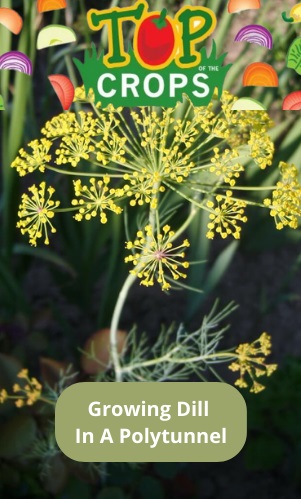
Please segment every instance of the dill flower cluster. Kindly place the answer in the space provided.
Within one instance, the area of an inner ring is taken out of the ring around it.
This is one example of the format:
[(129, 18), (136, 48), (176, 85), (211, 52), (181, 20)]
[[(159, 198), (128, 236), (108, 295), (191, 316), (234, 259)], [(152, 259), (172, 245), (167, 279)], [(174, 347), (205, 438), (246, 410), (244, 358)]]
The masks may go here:
[(54, 216), (54, 212), (61, 203), (52, 199), (55, 189), (51, 186), (46, 189), (46, 185), (43, 181), (38, 187), (34, 185), (29, 188), (30, 195), (26, 194), (22, 194), (22, 201), (18, 211), (19, 220), (16, 227), (20, 228), (22, 234), (28, 234), (30, 244), (37, 246), (37, 239), (44, 237), (44, 242), (47, 246), (49, 243), (48, 230), (53, 233), (57, 232), (52, 224), (51, 220)]
[(10, 399), (14, 400), (16, 407), (20, 408), (24, 406), (30, 406), (37, 402), (41, 398), (42, 386), (39, 382), (34, 376), (30, 378), (28, 373), (28, 369), (22, 369), (17, 376), (20, 380), (23, 380), (23, 382), (15, 383), (12, 388), (14, 395), (9, 395), (7, 391), (3, 388), (0, 392), (0, 403), (4, 403), (6, 401)]
[(151, 224), (147, 225), (143, 231), (138, 231), (136, 239), (132, 242), (126, 242), (126, 248), (134, 252), (131, 255), (125, 258), (126, 263), (132, 262), (135, 268), (129, 272), (138, 276), (141, 280), (141, 284), (148, 286), (153, 286), (156, 279), (164, 291), (171, 288), (168, 275), (172, 276), (172, 280), (176, 281), (180, 278), (187, 278), (186, 274), (180, 269), (188, 269), (189, 263), (182, 260), (186, 257), (183, 248), (189, 247), (189, 243), (187, 239), (180, 245), (174, 247), (172, 241), (175, 234), (171, 229), (169, 225), (165, 225), (162, 230), (162, 233), (158, 233), (155, 238)]
[[(240, 190), (240, 183), (247, 168), (265, 168), (272, 163), (274, 145), (267, 131), (273, 125), (267, 114), (261, 111), (232, 111), (232, 106), (236, 98), (224, 91), (220, 104), (214, 101), (209, 106), (196, 108), (186, 98), (174, 108), (161, 109), (145, 107), (132, 109), (115, 108), (111, 105), (103, 109), (99, 103), (95, 105), (93, 95), (90, 91), (87, 97), (82, 87), (76, 90), (76, 100), (90, 107), (90, 111), (66, 112), (52, 118), (41, 130), (42, 138), (31, 141), (26, 149), (21, 149), (11, 166), (22, 176), (38, 170), (44, 174), (69, 176), (75, 193), (68, 205), (61, 206), (52, 186), (46, 187), (46, 182), (30, 187), (28, 194), (23, 194), (19, 212), (18, 226), (23, 234), (28, 235), (30, 244), (36, 245), (38, 240), (43, 239), (45, 244), (49, 244), (49, 234), (56, 231), (53, 222), (54, 216), (61, 211), (70, 211), (77, 222), (88, 221), (98, 216), (103, 225), (113, 216), (122, 214), (125, 206), (140, 208), (142, 221), (146, 219), (150, 223), (138, 226), (140, 243), (135, 245), (135, 257), (131, 254), (125, 261), (133, 264), (132, 272), (140, 278), (142, 284), (149, 286), (157, 275), (164, 290), (169, 288), (165, 272), (174, 280), (183, 277), (181, 258), (171, 264), (170, 255), (152, 260), (152, 252), (160, 251), (167, 238), (176, 239), (183, 231), (180, 227), (164, 232), (171, 220), (161, 217), (161, 207), (169, 194), (178, 198), (178, 204), (193, 206), (195, 211), (206, 210), (209, 218), (207, 236), (212, 240), (215, 236), (240, 238), (242, 227), (247, 221), (246, 207), (257, 204), (247, 198), (245, 189)], [(281, 165), (282, 180), (275, 186), (270, 187), (272, 197), (257, 205), (270, 211), (279, 229), (287, 225), (295, 229), (300, 209), (300, 186), (293, 166)], [(127, 249), (132, 250), (128, 242)], [(142, 260), (145, 267), (142, 272)]]
[[(250, 391), (254, 393), (257, 393), (261, 391), (266, 387), (257, 381), (257, 378), (264, 376), (270, 376), (277, 368), (277, 364), (266, 364), (266, 359), (264, 358), (271, 353), (271, 337), (264, 331), (259, 338), (250, 344), (248, 343), (242, 344), (236, 349), (235, 354), (237, 355), (237, 359), (229, 365), (229, 369), (235, 372), (239, 371), (240, 377), (235, 383), (235, 385), (241, 388), (248, 388), (248, 381), (251, 381), (252, 385)], [(250, 379), (246, 380), (246, 375)]]
[(276, 228), (280, 230), (287, 226), (294, 229), (298, 228), (298, 219), (301, 215), (301, 186), (298, 179), (298, 171), (295, 165), (282, 162), (280, 164), (281, 181), (277, 182), (275, 189), (272, 192), (272, 199), (268, 198), (264, 200), (264, 205), (270, 208), (270, 214), (275, 220)]
[(81, 180), (74, 181), (74, 189), (76, 198), (72, 200), (72, 206), (79, 206), (79, 211), (74, 217), (77, 221), (81, 221), (82, 219), (89, 220), (93, 217), (96, 217), (98, 213), (99, 215), (101, 223), (105, 224), (107, 221), (106, 209), (118, 214), (122, 213), (122, 209), (114, 203), (113, 199), (115, 194), (115, 189), (109, 189), (108, 185), (110, 181), (110, 176), (104, 176), (103, 180), (97, 180), (94, 178), (90, 178), (90, 187), (82, 184)]

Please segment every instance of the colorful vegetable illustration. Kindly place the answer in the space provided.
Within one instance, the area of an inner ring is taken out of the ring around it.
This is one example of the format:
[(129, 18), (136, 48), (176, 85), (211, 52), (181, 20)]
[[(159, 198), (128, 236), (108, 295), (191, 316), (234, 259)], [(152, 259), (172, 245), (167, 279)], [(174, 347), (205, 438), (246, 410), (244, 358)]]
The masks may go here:
[(238, 32), (235, 38), (235, 42), (246, 42), (259, 45), (268, 49), (272, 49), (273, 45), (273, 41), (272, 36), (269, 30), (263, 26), (259, 25), (252, 24), (244, 27)]
[(287, 56), (287, 67), (293, 69), (300, 75), (301, 75), (301, 37), (297, 37), (292, 43), (289, 48)]
[(76, 42), (76, 35), (74, 31), (70, 28), (63, 25), (51, 25), (43, 28), (39, 33), (37, 40), (37, 49), (39, 50), (45, 48), (68, 43)]
[(75, 91), (72, 83), (68, 77), (60, 74), (50, 75), (48, 78), (54, 90), (57, 95), (64, 110), (68, 110), (72, 103), (74, 96)]
[(301, 91), (295, 91), (284, 97), (282, 109), (285, 110), (301, 110)]
[(24, 53), (17, 51), (11, 51), (7, 52), (0, 56), (0, 71), (5, 69), (18, 71), (28, 75), (32, 75), (32, 65), (31, 61)]
[(23, 21), (21, 16), (14, 10), (9, 8), (5, 8), (3, 7), (1, 8), (0, 9), (0, 23), (4, 26), (14, 34), (19, 34), (21, 30), (23, 25)]
[(38, 10), (39, 13), (56, 10), (62, 9), (66, 8), (67, 5), (65, 0), (38, 0), (37, 6)]
[(174, 31), (166, 9), (163, 9), (161, 14), (150, 15), (142, 20), (136, 32), (134, 43), (137, 54), (143, 62), (145, 64), (152, 67), (158, 67), (168, 62), (173, 56), (176, 48)]
[(246, 69), (243, 76), (243, 86), (253, 86), (274, 87), (278, 87), (279, 83), (277, 74), (275, 70), (269, 64), (260, 62), (256, 62), (249, 65)]
[(282, 17), (285, 22), (292, 23), (296, 23), (301, 22), (301, 3), (298, 3), (298, 4), (292, 7), (289, 17), (285, 14), (287, 13), (285, 12), (282, 13)]
[(262, 6), (260, 0), (229, 0), (228, 7), (228, 12), (231, 13), (237, 13), (245, 10), (258, 9)]
[(266, 107), (257, 100), (252, 98), (247, 97), (243, 97), (236, 100), (232, 107), (232, 111), (245, 111), (249, 110), (262, 111), (266, 111)]

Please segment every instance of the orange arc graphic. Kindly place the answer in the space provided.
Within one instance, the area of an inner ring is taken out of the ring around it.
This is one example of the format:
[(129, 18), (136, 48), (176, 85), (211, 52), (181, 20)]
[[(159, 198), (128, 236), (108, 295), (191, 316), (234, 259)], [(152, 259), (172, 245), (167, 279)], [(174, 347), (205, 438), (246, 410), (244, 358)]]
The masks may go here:
[(67, 7), (66, 1), (64, 0), (38, 0), (37, 6), (38, 8), (38, 12), (41, 13), (43, 12), (56, 10), (63, 9)]
[(228, 7), (228, 12), (231, 13), (237, 13), (246, 10), (257, 9), (261, 8), (261, 4), (260, 0), (229, 0)]
[(18, 35), (21, 31), (23, 26), (23, 21), (21, 16), (15, 11), (13, 9), (7, 8), (2, 7), (1, 9), (0, 7), (0, 23), (4, 26), (14, 34)]
[(249, 65), (246, 69), (243, 76), (243, 87), (250, 86), (277, 87), (279, 86), (278, 76), (276, 72), (273, 67), (266, 63), (256, 62)]

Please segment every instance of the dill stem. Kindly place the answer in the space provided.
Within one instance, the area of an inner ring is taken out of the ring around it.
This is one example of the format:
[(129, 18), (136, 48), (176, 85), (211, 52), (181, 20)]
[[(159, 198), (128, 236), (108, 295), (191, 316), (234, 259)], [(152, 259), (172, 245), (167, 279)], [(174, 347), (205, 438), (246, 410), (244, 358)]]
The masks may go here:
[[(126, 300), (130, 289), (134, 283), (137, 277), (136, 274), (129, 274), (123, 285), (118, 297), (114, 310), (111, 322), (110, 329), (110, 351), (114, 369), (115, 373), (115, 378), (116, 382), (123, 382), (123, 373), (124, 371), (121, 365), (118, 350), (117, 337), (117, 333), (120, 319), (123, 309)], [(156, 221), (157, 209), (150, 208), (149, 217), (149, 223), (154, 231), (156, 225)], [(159, 183), (155, 183), (155, 191), (159, 193)], [(153, 200), (157, 199), (157, 194), (153, 194)], [(146, 246), (150, 244), (149, 237), (146, 242)], [(138, 264), (138, 269), (140, 266)]]
[(209, 360), (214, 360), (218, 358), (223, 359), (223, 362), (228, 362), (238, 358), (237, 354), (230, 352), (215, 352), (215, 353), (184, 358), (174, 357), (173, 358), (173, 354), (177, 352), (181, 348), (176, 346), (176, 348), (164, 355), (160, 357), (130, 365), (125, 366), (123, 369), (124, 372), (131, 372), (137, 369), (142, 368), (150, 367), (165, 362), (173, 364), (184, 364), (201, 362), (205, 362)]
[(116, 382), (123, 382), (122, 375), (123, 373), (121, 365), (118, 351), (117, 338), (117, 332), (120, 318), (128, 293), (136, 278), (136, 276), (132, 274), (129, 274), (119, 294), (114, 310), (110, 327), (110, 349), (112, 360), (114, 367)]

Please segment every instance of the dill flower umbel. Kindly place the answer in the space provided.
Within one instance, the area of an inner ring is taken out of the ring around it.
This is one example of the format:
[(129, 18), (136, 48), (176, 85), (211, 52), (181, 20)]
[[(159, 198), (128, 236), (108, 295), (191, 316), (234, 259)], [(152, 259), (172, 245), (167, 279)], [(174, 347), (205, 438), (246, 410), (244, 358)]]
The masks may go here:
[(240, 173), (244, 171), (244, 167), (236, 160), (239, 156), (239, 152), (235, 149), (232, 150), (228, 149), (225, 150), (221, 153), (220, 149), (217, 146), (214, 150), (214, 156), (211, 160), (212, 165), (210, 168), (210, 172), (215, 174), (218, 177), (231, 186), (234, 186), (236, 183), (236, 179), (239, 179)]
[(26, 405), (30, 406), (37, 402), (41, 398), (42, 386), (39, 382), (35, 377), (29, 377), (28, 373), (28, 369), (22, 369), (17, 376), (19, 379), (24, 380), (21, 384), (15, 383), (12, 388), (13, 394), (9, 395), (7, 391), (3, 388), (0, 392), (0, 403), (4, 403), (6, 401), (10, 399), (15, 401), (16, 407), (20, 408)]
[(266, 359), (264, 358), (271, 353), (271, 337), (264, 331), (259, 338), (250, 344), (249, 343), (241, 344), (235, 351), (237, 359), (229, 365), (229, 369), (235, 372), (240, 371), (240, 378), (235, 383), (235, 385), (241, 388), (248, 388), (248, 382), (245, 377), (248, 376), (252, 383), (250, 391), (254, 393), (257, 393), (261, 391), (266, 387), (257, 381), (257, 378), (264, 376), (270, 376), (277, 368), (277, 364), (266, 364)]
[(107, 210), (114, 212), (116, 214), (120, 214), (123, 210), (114, 203), (113, 199), (115, 196), (115, 189), (109, 189), (108, 185), (110, 182), (110, 176), (105, 176), (103, 180), (97, 180), (91, 177), (90, 182), (91, 186), (82, 185), (81, 180), (74, 181), (74, 186), (76, 198), (72, 200), (72, 205), (79, 208), (78, 212), (74, 217), (77, 221), (88, 220), (95, 217), (99, 214), (101, 223), (105, 224), (107, 221), (107, 216), (105, 212)]
[(32, 149), (31, 154), (27, 152), (22, 148), (19, 152), (19, 156), (14, 160), (11, 166), (17, 170), (20, 176), (24, 176), (28, 173), (31, 173), (38, 169), (41, 173), (45, 171), (45, 167), (51, 160), (51, 154), (49, 154), (52, 142), (44, 138), (40, 140), (34, 140), (29, 143), (28, 147)]
[[(166, 199), (177, 198), (179, 206), (193, 205), (193, 211), (206, 210), (210, 212), (207, 237), (211, 239), (216, 235), (238, 239), (241, 233), (241, 225), (247, 221), (244, 211), (248, 204), (257, 204), (246, 199), (244, 187), (239, 186), (240, 180), (249, 164), (248, 159), (262, 169), (271, 163), (275, 148), (267, 132), (272, 123), (266, 112), (232, 112), (232, 106), (236, 99), (227, 92), (223, 93), (220, 102), (212, 102), (207, 106), (195, 108), (186, 97), (173, 108), (138, 107), (134, 109), (115, 108), (111, 105), (104, 108), (94, 102), (94, 96), (90, 93), (86, 96), (83, 87), (76, 91), (75, 99), (87, 103), (93, 111), (65, 112), (49, 120), (41, 130), (43, 138), (31, 142), (32, 154), (21, 149), (13, 164), (21, 176), (38, 169), (43, 173), (49, 171), (53, 175), (78, 176), (74, 182), (75, 196), (63, 210), (77, 213), (74, 218), (78, 221), (87, 220), (99, 214), (101, 223), (105, 223), (107, 219), (105, 212), (109, 210), (118, 215), (126, 205), (140, 208), (143, 216), (149, 220), (151, 210), (157, 212), (151, 216), (159, 220), (158, 213)], [(42, 237), (42, 231), (46, 232), (45, 243), (48, 244), (47, 226), (54, 232), (53, 226), (48, 224), (56, 209), (49, 197), (49, 204), (29, 209), (29, 197), (22, 197), (23, 209), (19, 211), (20, 219), (18, 226), (23, 233), (28, 233), (32, 244)], [(263, 206), (270, 206), (273, 214), (280, 211), (277, 206), (280, 202), (275, 191), (269, 204), (267, 200)], [(286, 204), (285, 220), (292, 216), (291, 227), (295, 224), (296, 213), (288, 214), (290, 204)], [(234, 199), (229, 187), (241, 192)], [(83, 182), (82, 177), (89, 180), (87, 186)], [(107, 184), (107, 177), (111, 180), (111, 188)], [(154, 233), (158, 230), (158, 226), (153, 226)], [(278, 218), (283, 216), (281, 210)], [(168, 217), (164, 223), (170, 222)]]
[(20, 219), (16, 226), (21, 229), (22, 234), (28, 233), (30, 245), (37, 246), (37, 240), (44, 236), (44, 244), (49, 244), (48, 230), (53, 233), (57, 231), (52, 224), (51, 220), (54, 216), (56, 208), (60, 205), (60, 201), (54, 201), (52, 197), (55, 191), (53, 187), (48, 187), (46, 190), (46, 183), (42, 182), (38, 187), (34, 185), (29, 188), (31, 195), (25, 194), (22, 195), (22, 202), (19, 208), (18, 215)]
[(251, 156), (260, 168), (264, 169), (272, 164), (273, 157), (274, 153), (274, 145), (269, 136), (262, 133), (262, 131), (255, 132), (251, 131), (250, 134), (250, 139), (248, 143), (250, 147)]
[(147, 225), (143, 231), (138, 231), (136, 239), (132, 242), (126, 242), (126, 248), (133, 251), (133, 254), (125, 258), (125, 263), (133, 263), (134, 269), (129, 272), (138, 276), (141, 280), (141, 284), (145, 286), (153, 286), (156, 279), (161, 286), (162, 290), (167, 290), (171, 288), (170, 280), (176, 281), (180, 278), (185, 278), (186, 274), (181, 270), (189, 268), (189, 262), (183, 261), (186, 255), (181, 249), (189, 247), (189, 243), (186, 238), (181, 245), (174, 247), (172, 243), (172, 239), (175, 234), (171, 229), (169, 225), (165, 225), (160, 233), (154, 235), (151, 225)]
[(26, 384), (21, 386), (17, 383), (13, 385), (13, 391), (19, 398), (15, 401), (15, 405), (20, 408), (24, 405), (28, 405), (29, 406), (34, 404), (41, 396), (42, 386), (35, 377), (30, 378), (28, 374), (28, 369), (24, 369), (16, 376), (19, 378), (25, 380)]
[(243, 201), (232, 198), (232, 191), (227, 191), (225, 195), (217, 195), (216, 198), (217, 203), (216, 207), (212, 201), (208, 201), (207, 205), (211, 212), (209, 216), (210, 220), (208, 227), (207, 237), (210, 239), (214, 239), (214, 231), (220, 235), (223, 239), (230, 235), (232, 235), (236, 240), (240, 238), (241, 227), (238, 224), (238, 222), (245, 223), (247, 218), (244, 214), (244, 210), (247, 204)]
[(76, 167), (81, 160), (81, 159), (88, 160), (89, 158), (89, 154), (95, 150), (95, 146), (91, 142), (90, 138), (74, 133), (72, 135), (63, 137), (61, 143), (60, 148), (56, 150), (57, 160), (54, 162), (58, 165), (66, 164), (69, 163), (72, 167)]
[(264, 205), (270, 208), (270, 214), (275, 220), (276, 228), (280, 230), (287, 226), (293, 229), (298, 228), (298, 219), (301, 215), (301, 186), (298, 179), (298, 171), (295, 165), (281, 162), (279, 166), (282, 179), (277, 183), (275, 188), (272, 193), (272, 199), (268, 198), (264, 200)]

